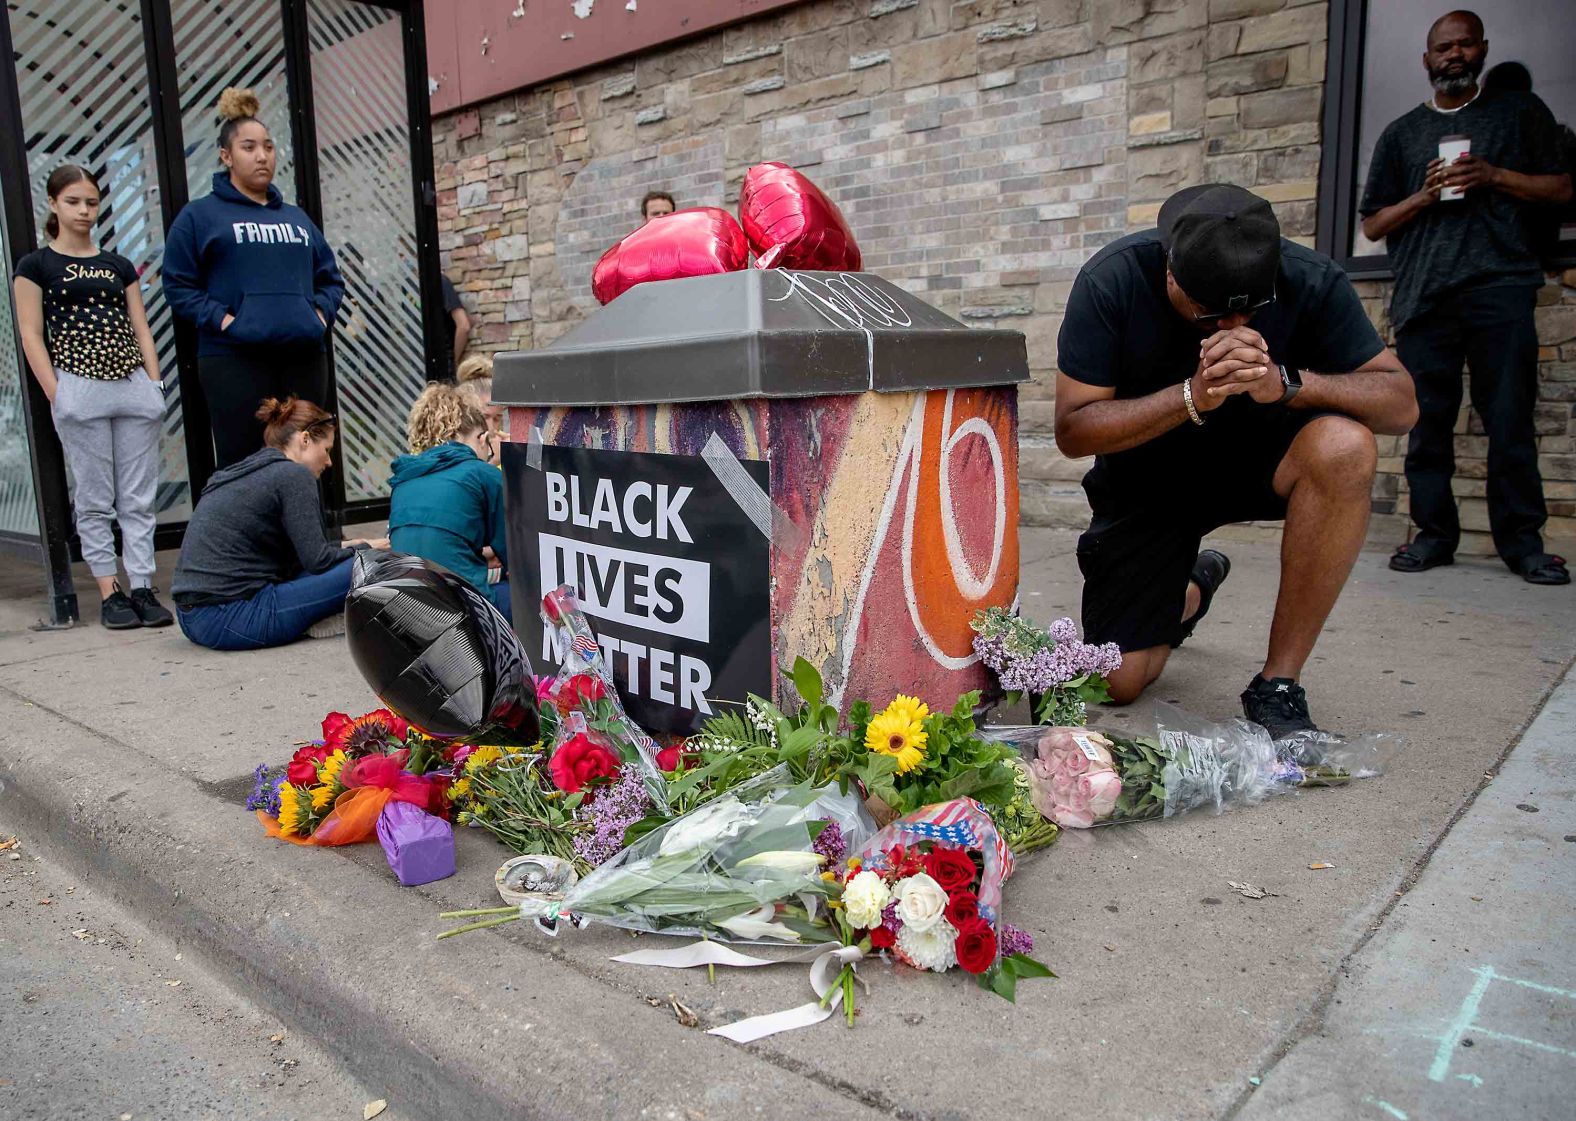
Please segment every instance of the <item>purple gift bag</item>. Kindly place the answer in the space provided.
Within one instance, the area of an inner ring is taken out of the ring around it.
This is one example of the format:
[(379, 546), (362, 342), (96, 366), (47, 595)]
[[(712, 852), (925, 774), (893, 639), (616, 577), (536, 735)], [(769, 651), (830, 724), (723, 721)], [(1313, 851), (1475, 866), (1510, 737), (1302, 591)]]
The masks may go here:
[(454, 874), (456, 870), (455, 845), (451, 824), (407, 802), (390, 801), (382, 811), (377, 823), (377, 834), (391, 869), (403, 886), (414, 886), (442, 879)]

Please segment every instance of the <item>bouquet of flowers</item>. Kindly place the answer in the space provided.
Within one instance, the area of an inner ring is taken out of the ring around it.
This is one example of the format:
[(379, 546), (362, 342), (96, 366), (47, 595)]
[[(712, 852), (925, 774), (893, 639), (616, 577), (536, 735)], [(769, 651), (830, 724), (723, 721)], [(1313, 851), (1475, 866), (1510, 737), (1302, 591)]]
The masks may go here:
[(837, 886), (821, 874), (831, 859), (828, 832), (841, 843), (860, 842), (872, 832), (855, 801), (833, 789), (814, 790), (805, 784), (783, 788), (784, 772), (769, 772), (757, 788), (731, 792), (646, 834), (558, 897), (531, 896), (518, 906), (445, 913), (444, 917), (483, 918), (439, 936), (444, 937), (521, 918), (536, 919), (544, 929), (555, 931), (558, 919), (593, 920), (630, 930), (697, 935), (725, 940), (815, 942), (837, 938), (824, 905)]
[(877, 714), (865, 700), (852, 703), (845, 726), (837, 708), (824, 700), (821, 675), (802, 657), (785, 674), (801, 700), (794, 712), (787, 714), (763, 698), (750, 696), (741, 713), (727, 711), (708, 721), (684, 746), (678, 766), (669, 773), (669, 789), (675, 805), (697, 805), (776, 766), (786, 766), (795, 781), (860, 788), (878, 821), (891, 819), (926, 805), (968, 797), (984, 804), (1000, 824), (1014, 850), (1021, 853), (1052, 843), (1058, 834), (1033, 807), (1028, 773), (1016, 750), (980, 736), (973, 717), (980, 695), (974, 692), (961, 695), (950, 710), (933, 712), (923, 700), (900, 694)]
[(622, 768), (628, 768), (641, 777), (647, 798), (660, 810), (667, 809), (667, 788), (662, 776), (659, 746), (626, 715), (596, 639), (580, 608), (573, 589), (566, 584), (548, 593), (542, 600), (543, 623), (556, 631), (557, 646), (562, 656), (561, 669), (551, 685), (537, 690), (544, 704), (551, 703), (557, 714), (549, 760), (549, 771), (554, 784), (566, 794), (576, 794), (591, 784), (616, 781)]
[[(1026, 932), (1000, 920), (1003, 886), (1013, 869), (1014, 857), (983, 805), (965, 798), (925, 807), (890, 824), (867, 844), (861, 856), (848, 861), (835, 911), (846, 942), (875, 950), (890, 950), (898, 960), (917, 969), (944, 972), (956, 966), (977, 977), (980, 985), (1014, 1001), (1017, 978), (1054, 976), (1049, 969), (1031, 957), (1034, 939)], [(846, 967), (844, 1002), (852, 1019), (852, 966)]]
[(1076, 626), (1070, 618), (1058, 619), (1045, 631), (998, 606), (979, 611), (970, 625), (977, 632), (972, 646), (983, 663), (997, 674), (1011, 704), (1025, 691), (1030, 695), (1034, 719), (1041, 724), (1079, 727), (1085, 723), (1087, 706), (1109, 700), (1106, 677), (1121, 666), (1121, 652), (1113, 642), (1094, 646), (1079, 640)]
[(371, 839), (381, 810), (391, 800), (404, 801), (437, 816), (448, 817), (450, 805), (449, 790), (453, 779), (456, 754), (469, 747), (432, 740), (413, 730), (407, 722), (385, 708), (352, 718), (342, 713), (330, 713), (322, 723), (323, 740), (300, 744), (281, 775), (260, 764), (254, 775), (254, 788), (246, 803), (270, 835), (299, 844), (336, 846)]
[(1135, 736), (1075, 727), (993, 729), (989, 732), (1017, 745), (1028, 757), (1033, 801), (1044, 816), (1064, 828), (1080, 828), (1173, 816), (1205, 807), (1220, 813), (1305, 787), (1338, 785), (1383, 773), (1396, 746), (1393, 736), (1373, 733), (1350, 741), (1327, 733), (1307, 733), (1276, 743), (1262, 727), (1238, 719), (1225, 726), (1201, 722), (1169, 706), (1157, 705), (1157, 734)]

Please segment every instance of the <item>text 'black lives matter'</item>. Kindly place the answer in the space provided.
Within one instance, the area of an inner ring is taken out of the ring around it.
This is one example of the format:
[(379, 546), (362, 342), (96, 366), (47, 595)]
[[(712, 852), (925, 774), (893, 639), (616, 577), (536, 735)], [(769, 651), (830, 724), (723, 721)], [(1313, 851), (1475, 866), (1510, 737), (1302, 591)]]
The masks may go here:
[[(649, 731), (690, 734), (724, 701), (742, 702), (749, 692), (769, 696), (772, 682), (769, 610), (769, 544), (701, 457), (542, 446), (539, 470), (527, 465), (527, 447), (513, 443), (504, 447), (503, 463), (509, 502), (510, 579), (516, 628), (541, 673), (555, 672), (561, 658), (539, 614), (543, 593), (566, 583), (573, 586), (592, 625), (630, 716)], [(768, 484), (768, 465), (761, 461), (741, 461), (744, 471), (764, 490)]]

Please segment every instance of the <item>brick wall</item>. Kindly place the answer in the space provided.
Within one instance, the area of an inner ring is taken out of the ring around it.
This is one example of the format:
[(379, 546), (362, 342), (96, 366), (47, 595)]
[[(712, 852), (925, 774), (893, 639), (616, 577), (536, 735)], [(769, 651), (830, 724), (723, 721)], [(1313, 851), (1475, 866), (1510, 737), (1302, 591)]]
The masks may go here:
[[(647, 189), (667, 188), (682, 205), (735, 205), (744, 170), (765, 158), (800, 166), (840, 203), (871, 268), (968, 322), (1024, 331), (1035, 381), (1022, 389), (1022, 511), (1027, 523), (1081, 524), (1087, 512), (1077, 481), (1087, 465), (1060, 457), (1051, 438), (1056, 334), (1071, 281), (1087, 256), (1128, 230), (1152, 224), (1161, 200), (1182, 185), (1209, 180), (1237, 181), (1272, 200), (1288, 237), (1312, 244), (1327, 13), (1324, 0), (814, 0), (786, 11), (441, 118), (434, 125), (445, 266), (476, 314), (478, 346), (491, 351), (545, 346), (596, 309), (588, 281), (596, 257), (637, 223), (636, 202)], [(1576, 496), (1576, 466), (1567, 401), (1576, 396), (1576, 294), (1565, 288), (1566, 306), (1539, 312), (1550, 344), (1543, 412), (1545, 466), (1564, 517)], [(1393, 440), (1376, 491), (1376, 535), (1401, 539), (1406, 502)], [(1462, 431), (1467, 525), (1480, 523), (1482, 438)], [(1367, 289), (1373, 311), (1381, 315), (1381, 294)]]

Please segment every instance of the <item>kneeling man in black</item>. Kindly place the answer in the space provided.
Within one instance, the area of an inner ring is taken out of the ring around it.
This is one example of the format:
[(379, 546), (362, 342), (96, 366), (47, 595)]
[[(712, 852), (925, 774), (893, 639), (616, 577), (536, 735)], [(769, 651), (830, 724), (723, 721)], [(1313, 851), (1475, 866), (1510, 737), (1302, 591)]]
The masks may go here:
[(1411, 378), (1376, 333), (1343, 271), (1327, 257), (1282, 239), (1270, 204), (1237, 186), (1207, 185), (1182, 190), (1162, 205), (1157, 229), (1131, 234), (1105, 247), (1082, 268), (1072, 288), (1060, 335), (1055, 438), (1064, 455), (1097, 457), (1084, 482), (1094, 517), (1078, 548), (1086, 641), (1118, 643), (1125, 660), (1110, 682), (1113, 700), (1128, 704), (1159, 676), (1172, 649), (1190, 635), (1230, 569), (1226, 556), (1200, 547), (1202, 536), (1229, 522), (1284, 519), (1280, 583), (1265, 664), (1242, 695), (1244, 714), (1277, 737), (1314, 727), (1298, 677), (1364, 543), (1377, 456), (1374, 434), (1405, 434), (1418, 416)]

